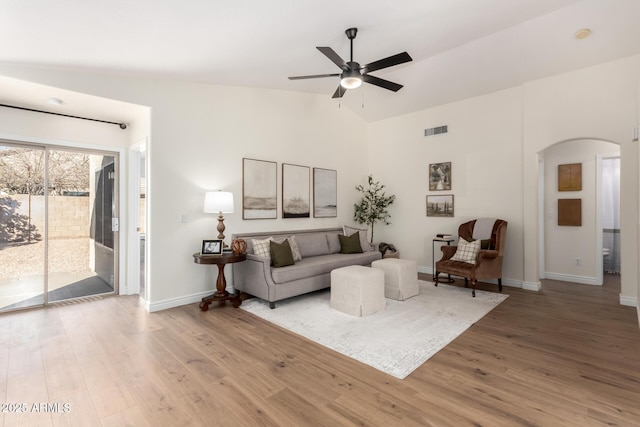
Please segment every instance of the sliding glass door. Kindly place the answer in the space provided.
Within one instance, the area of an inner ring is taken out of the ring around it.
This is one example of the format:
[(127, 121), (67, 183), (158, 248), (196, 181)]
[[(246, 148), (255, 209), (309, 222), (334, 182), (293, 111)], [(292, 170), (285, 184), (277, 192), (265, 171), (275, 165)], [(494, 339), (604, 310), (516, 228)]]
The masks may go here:
[(46, 243), (44, 239), (46, 232), (44, 191), (45, 185), (46, 151), (40, 147), (23, 147), (0, 142), (0, 310), (40, 305), (44, 304)]
[(0, 310), (9, 310), (94, 295), (117, 292), (118, 229), (117, 176), (118, 158), (116, 153), (103, 153), (57, 147), (28, 147), (4, 142), (0, 150), (0, 190), (2, 206), (19, 206), (12, 210), (4, 209), (0, 218), (0, 230), (6, 229), (5, 235), (0, 234), (0, 260), (3, 267), (0, 273)]

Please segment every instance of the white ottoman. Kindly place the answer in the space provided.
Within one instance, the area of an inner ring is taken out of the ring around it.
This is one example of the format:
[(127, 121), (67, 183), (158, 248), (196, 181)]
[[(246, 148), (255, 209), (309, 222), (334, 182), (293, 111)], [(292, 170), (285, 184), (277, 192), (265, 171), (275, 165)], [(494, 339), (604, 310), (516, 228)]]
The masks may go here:
[(357, 265), (353, 265), (336, 269), (331, 271), (331, 288), (330, 307), (334, 309), (350, 315), (362, 317), (373, 314), (380, 310), (384, 309), (386, 302), (384, 292), (384, 273), (380, 270)]
[(419, 289), (417, 275), (417, 262), (409, 260), (389, 258), (379, 260), (373, 261), (371, 265), (373, 269), (378, 269), (384, 272), (385, 282), (385, 297), (388, 298), (401, 301), (419, 294)]

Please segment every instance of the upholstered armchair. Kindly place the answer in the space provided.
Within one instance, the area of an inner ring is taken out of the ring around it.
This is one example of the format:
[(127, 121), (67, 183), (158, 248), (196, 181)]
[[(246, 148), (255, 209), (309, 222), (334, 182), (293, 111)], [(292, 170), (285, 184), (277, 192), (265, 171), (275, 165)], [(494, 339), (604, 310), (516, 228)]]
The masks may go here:
[(439, 282), (438, 277), (441, 273), (463, 277), (465, 281), (465, 286), (468, 287), (468, 281), (471, 280), (472, 290), (472, 296), (475, 297), (477, 281), (487, 279), (497, 279), (499, 292), (502, 292), (502, 266), (507, 225), (506, 221), (499, 219), (478, 219), (461, 224), (458, 229), (459, 239), (457, 246), (441, 246), (442, 258), (436, 262), (434, 276), (435, 287)]

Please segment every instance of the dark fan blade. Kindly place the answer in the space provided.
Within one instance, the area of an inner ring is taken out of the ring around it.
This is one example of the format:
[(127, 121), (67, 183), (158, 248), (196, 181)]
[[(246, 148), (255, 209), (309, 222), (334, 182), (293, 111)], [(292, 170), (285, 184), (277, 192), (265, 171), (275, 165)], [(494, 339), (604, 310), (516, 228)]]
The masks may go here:
[(407, 52), (403, 52), (371, 63), (361, 67), (361, 70), (365, 73), (371, 72), (393, 66), (412, 61), (412, 59)]
[(316, 48), (326, 56), (339, 67), (345, 71), (349, 69), (346, 63), (332, 48), (328, 47), (318, 47)]
[(328, 74), (316, 75), (298, 76), (288, 77), (289, 81), (290, 80), (311, 79), (316, 78), (333, 77), (340, 76), (340, 73), (337, 73), (333, 74)]
[(363, 80), (368, 83), (390, 90), (396, 92), (404, 86), (390, 81), (366, 74), (363, 76)]
[(332, 96), (332, 98), (340, 98), (346, 93), (347, 89), (343, 88), (340, 84)]

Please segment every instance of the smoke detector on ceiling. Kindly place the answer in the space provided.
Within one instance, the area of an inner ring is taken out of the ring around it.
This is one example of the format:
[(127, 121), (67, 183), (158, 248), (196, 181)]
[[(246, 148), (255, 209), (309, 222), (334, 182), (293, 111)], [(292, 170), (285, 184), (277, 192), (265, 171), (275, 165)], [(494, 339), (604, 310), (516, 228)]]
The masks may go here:
[(61, 106), (63, 103), (62, 99), (51, 97), (49, 99), (48, 97), (47, 103), (54, 106)]
[(585, 39), (586, 38), (590, 35), (591, 31), (590, 29), (586, 28), (582, 28), (575, 33), (575, 38), (579, 40)]

